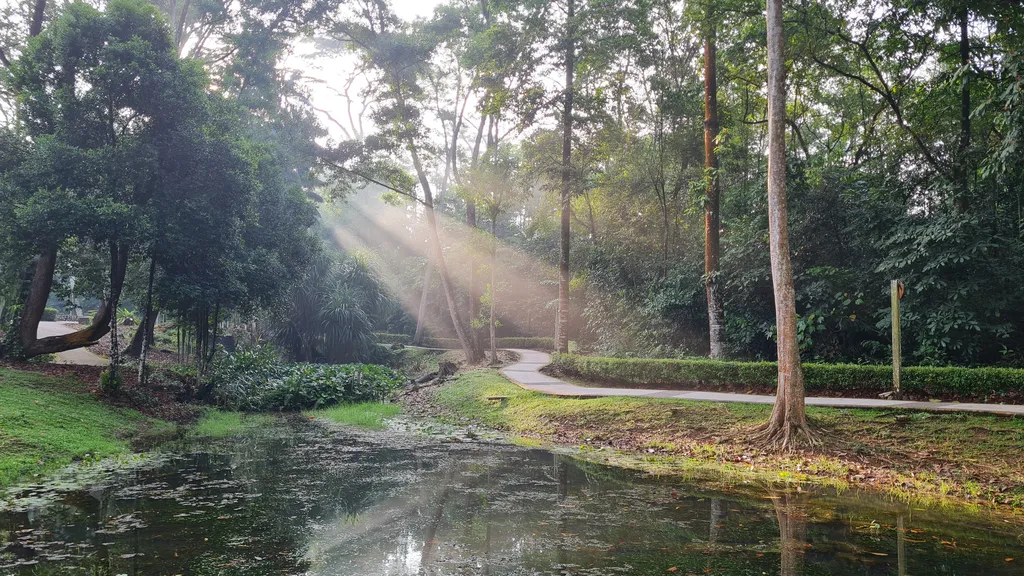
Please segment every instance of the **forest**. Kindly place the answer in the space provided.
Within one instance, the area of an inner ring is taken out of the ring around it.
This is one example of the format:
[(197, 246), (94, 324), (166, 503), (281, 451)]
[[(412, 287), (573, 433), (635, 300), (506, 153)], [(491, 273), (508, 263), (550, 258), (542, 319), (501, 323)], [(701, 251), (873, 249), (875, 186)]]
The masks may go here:
[[(212, 360), (220, 327), (245, 326), (303, 361), (373, 360), (379, 341), (397, 333), (414, 343), (451, 338), (474, 360), (502, 338), (551, 338), (549, 347), (611, 356), (775, 360), (789, 340), (797, 361), (886, 364), (891, 354), (890, 282), (901, 280), (904, 363), (931, 366), (1022, 366), (1024, 304), (1022, 168), (1017, 147), (1024, 116), (1019, 27), (1024, 10), (1012, 2), (784, 2), (775, 48), (762, 5), (740, 1), (459, 1), (438, 3), (428, 14), (401, 16), (397, 7), (378, 0), (245, 0), (241, 2), (20, 0), (6, 4), (0, 39), (3, 129), (0, 139), (0, 286), (5, 356), (32, 357), (80, 347), (109, 333), (117, 356), (118, 313), (137, 315), (150, 331), (158, 316), (179, 322), (179, 343)], [(35, 331), (49, 304), (73, 310), (84, 298), (98, 304), (89, 324), (77, 333), (39, 338)], [(147, 340), (139, 330), (127, 352), (145, 356)], [(774, 249), (784, 252), (786, 274), (773, 278)]]

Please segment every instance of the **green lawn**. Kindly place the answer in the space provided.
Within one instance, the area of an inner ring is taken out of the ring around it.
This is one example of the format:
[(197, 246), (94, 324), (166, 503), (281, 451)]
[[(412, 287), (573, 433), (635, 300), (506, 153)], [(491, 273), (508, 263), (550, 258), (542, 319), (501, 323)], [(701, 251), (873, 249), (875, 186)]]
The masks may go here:
[(400, 406), (393, 404), (369, 403), (352, 404), (340, 405), (329, 408), (307, 412), (309, 416), (325, 419), (336, 423), (361, 427), (371, 429), (385, 429), (384, 419), (398, 415), (401, 410)]
[(256, 428), (267, 425), (273, 422), (274, 416), (266, 414), (250, 414), (210, 409), (206, 412), (195, 425), (189, 429), (188, 435), (194, 437), (205, 437), (220, 438), (235, 435)]
[(143, 435), (169, 433), (173, 428), (172, 424), (146, 417), (136, 411), (106, 405), (90, 394), (86, 393), (83, 385), (72, 380), (16, 370), (0, 369), (0, 487), (47, 473), (71, 463), (75, 459), (104, 457), (130, 451), (130, 439)]

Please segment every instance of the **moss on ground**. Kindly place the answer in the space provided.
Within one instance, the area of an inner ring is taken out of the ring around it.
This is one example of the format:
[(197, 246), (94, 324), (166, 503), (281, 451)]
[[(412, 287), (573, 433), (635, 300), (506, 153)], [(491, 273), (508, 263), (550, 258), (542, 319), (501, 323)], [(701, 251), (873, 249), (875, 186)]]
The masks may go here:
[[(979, 503), (1024, 506), (1024, 419), (1006, 416), (807, 407), (824, 447), (819, 450), (781, 454), (768, 453), (747, 440), (751, 429), (768, 418), (771, 406), (620, 397), (581, 399), (548, 396), (518, 388), (491, 369), (467, 372), (434, 393), (432, 403), (452, 417), (465, 418), (526, 438), (575, 447), (583, 456), (597, 461), (639, 468), (655, 473), (686, 474), (718, 473), (770, 480), (811, 481), (839, 486), (870, 486), (907, 501), (939, 501), (951, 497)], [(497, 396), (507, 400), (487, 400)]]
[(70, 378), (61, 378), (29, 372), (0, 368), (0, 487), (5, 486), (59, 469), (75, 460), (110, 456), (130, 451), (130, 441), (147, 436), (164, 436), (174, 431), (174, 424), (146, 417), (136, 411), (104, 404), (92, 394), (86, 393), (82, 384)]
[(395, 404), (367, 403), (336, 405), (334, 407), (307, 412), (306, 414), (312, 417), (327, 420), (335, 423), (356, 426), (371, 429), (385, 429), (385, 419), (398, 415), (401, 411), (401, 407)]

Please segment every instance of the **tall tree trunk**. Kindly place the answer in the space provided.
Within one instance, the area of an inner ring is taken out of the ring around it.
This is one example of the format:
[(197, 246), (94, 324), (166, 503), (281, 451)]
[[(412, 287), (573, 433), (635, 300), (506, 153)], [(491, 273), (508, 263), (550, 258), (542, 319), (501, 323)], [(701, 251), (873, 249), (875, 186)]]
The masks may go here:
[[(474, 249), (475, 243), (471, 239), (469, 249), (469, 266), (470, 270), (469, 283), (469, 314), (471, 341), (474, 349), (481, 349), (478, 336), (478, 331), (472, 328), (472, 322), (479, 316), (481, 296), (477, 274), (477, 264), (476, 253)], [(478, 165), (481, 145), (487, 116), (481, 117), (471, 157), (470, 171), (475, 171)], [(467, 224), (470, 234), (474, 234), (477, 227), (477, 207), (471, 196), (467, 201)]]
[(805, 414), (805, 389), (797, 337), (795, 297), (789, 250), (786, 191), (785, 96), (784, 43), (782, 19), (782, 0), (767, 0), (768, 116), (768, 192), (770, 256), (773, 282), (777, 331), (778, 378), (776, 398), (770, 420), (762, 427), (761, 440), (768, 446), (780, 449), (789, 449), (801, 442), (814, 443)]
[(958, 16), (960, 32), (959, 49), (961, 72), (961, 112), (960, 116), (961, 132), (958, 154), (954, 170), (957, 190), (956, 204), (957, 210), (961, 213), (966, 213), (970, 208), (969, 194), (970, 190), (969, 152), (971, 139), (971, 123), (970, 70), (969, 13), (968, 8), (965, 3), (958, 11)]
[(445, 263), (438, 230), (438, 223), (433, 204), (433, 199), (430, 185), (420, 159), (417, 147), (410, 141), (408, 146), (424, 195), (424, 204), (429, 230), (429, 239), (433, 252), (434, 261), (440, 276), (441, 284), (448, 306), (452, 322), (461, 346), (469, 362), (474, 363), (479, 361), (481, 357), (479, 351), (473, 347), (466, 328), (463, 324), (459, 311), (457, 299)]
[(429, 287), (434, 267), (432, 250), (429, 250), (427, 255), (422, 283), (421, 296), (418, 310), (416, 327), (412, 342), (416, 345), (420, 344), (424, 338), (425, 324), (429, 295)]
[(562, 122), (563, 127), (561, 209), (558, 311), (556, 341), (556, 352), (568, 354), (569, 326), (570, 241), (572, 176), (571, 169), (573, 92), (575, 57), (574, 30), (575, 7), (574, 0), (567, 0), (567, 13), (565, 47), (565, 90)]
[(208, 354), (206, 358), (206, 364), (208, 365), (212, 362), (216, 352), (216, 342), (218, 335), (220, 305), (219, 300), (215, 305), (213, 320), (212, 336), (209, 342), (209, 347)]
[(489, 327), (490, 337), (491, 359), (492, 366), (498, 364), (496, 340), (496, 275), (497, 253), (496, 218), (496, 214), (492, 216), (491, 227), (492, 238), (491, 249), (490, 276), (490, 304)]
[(704, 87), (705, 121), (704, 131), (705, 165), (707, 173), (707, 181), (705, 213), (705, 283), (709, 324), (710, 358), (721, 359), (725, 354), (724, 321), (724, 308), (720, 292), (719, 275), (720, 247), (720, 181), (718, 175), (718, 161), (715, 148), (719, 132), (719, 121), (717, 97), (716, 42), (716, 26), (710, 8), (707, 18), (707, 37), (704, 43)]

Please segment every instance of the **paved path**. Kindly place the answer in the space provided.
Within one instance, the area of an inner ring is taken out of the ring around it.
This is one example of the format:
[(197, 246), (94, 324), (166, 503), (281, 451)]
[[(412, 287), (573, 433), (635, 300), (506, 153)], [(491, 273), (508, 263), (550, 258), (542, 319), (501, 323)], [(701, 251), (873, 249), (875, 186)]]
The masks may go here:
[[(95, 354), (84, 348), (71, 350), (57, 353), (57, 363), (99, 366), (105, 366), (109, 364), (108, 360)], [(75, 325), (70, 325), (60, 322), (44, 322), (39, 323), (37, 331), (37, 338), (40, 338), (70, 333), (80, 328)]]
[[(773, 404), (776, 396), (655, 389), (592, 387), (577, 386), (538, 372), (552, 360), (549, 354), (530, 350), (508, 349), (521, 357), (519, 361), (500, 370), (501, 374), (521, 387), (551, 395), (578, 397), (598, 397), (621, 396), (680, 399), (699, 401), (749, 403), (758, 404)], [(885, 408), (923, 410), (942, 412), (958, 411), (1016, 415), (1024, 415), (1024, 405), (1010, 405), (948, 402), (926, 402), (852, 398), (806, 397), (806, 405), (845, 408)]]

